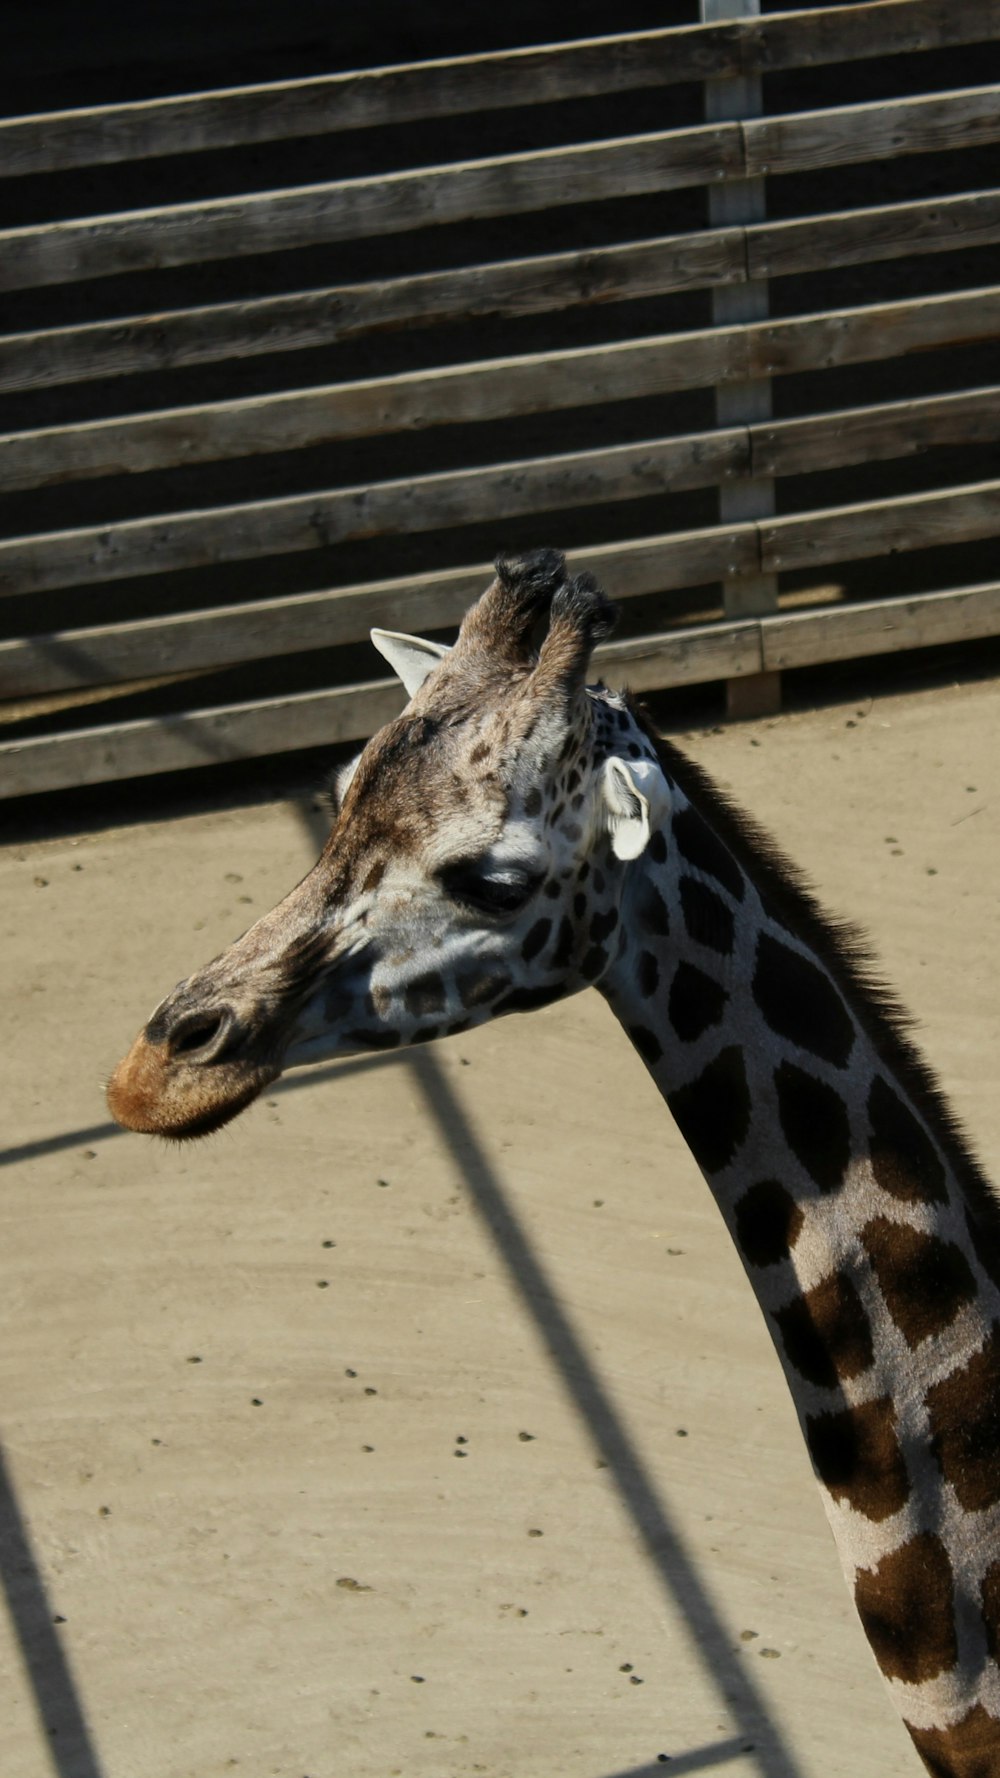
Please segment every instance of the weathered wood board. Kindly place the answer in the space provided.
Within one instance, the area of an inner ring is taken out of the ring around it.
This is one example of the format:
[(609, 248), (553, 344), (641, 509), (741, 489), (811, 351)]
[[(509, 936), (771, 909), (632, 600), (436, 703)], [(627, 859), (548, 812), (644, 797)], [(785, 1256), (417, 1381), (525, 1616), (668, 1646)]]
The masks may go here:
[(185, 153), (502, 108), (511, 105), (549, 104), (562, 100), (783, 68), (926, 50), (982, 41), (1000, 29), (999, 0), (913, 0), (904, 8), (892, 0), (863, 0), (863, 4), (707, 26), (683, 27), (395, 67), (0, 121), (0, 177)]
[[(329, 695), (335, 732), (359, 738), (384, 706), (381, 683), (280, 694), (208, 713), (187, 709), (133, 730), (15, 737), (30, 700), (174, 679), (177, 699), (199, 695), (189, 677), (354, 646), (372, 624), (447, 630), (484, 582), (485, 532), (571, 545), (570, 558), (604, 576), (617, 597), (644, 596), (641, 634), (605, 658), (643, 688), (721, 676), (741, 681), (816, 661), (990, 633), (996, 605), (983, 553), (1000, 533), (995, 447), (1000, 431), (1000, 182), (988, 156), (1000, 141), (999, 0), (866, 0), (589, 39), (0, 120), (0, 177), (15, 192), (52, 190), (51, 213), (0, 232), (0, 287), (13, 317), (0, 337), (0, 617), (1, 795), (72, 783), (73, 762), (94, 781), (216, 757), (311, 745)], [(467, 145), (429, 165), (373, 163), (358, 176), (294, 181), (324, 138), (435, 119), (468, 119)], [(908, 597), (856, 602), (871, 576), (836, 569), (906, 553), (920, 586), (922, 553), (948, 550), (950, 585)], [(159, 201), (137, 208), (134, 175), (119, 208), (79, 215), (86, 170), (148, 164)], [(285, 144), (275, 186), (219, 196), (228, 150)], [(512, 106), (538, 117), (538, 148), (499, 130), (481, 145), (476, 119)], [(593, 101), (594, 130), (567, 142), (545, 108)], [(815, 601), (841, 579), (853, 589), (845, 605), (783, 610), (786, 591)], [(627, 134), (629, 107), (600, 114), (601, 97), (642, 93), (644, 133)], [(734, 393), (769, 387), (773, 399), (734, 409)], [(692, 105), (691, 81), (711, 86), (706, 122)], [(662, 124), (650, 131), (649, 94), (663, 89)], [(163, 170), (213, 168), (197, 198), (198, 182)], [(722, 604), (730, 619), (715, 628), (699, 620)], [(680, 610), (688, 622), (672, 637), (660, 627)]]

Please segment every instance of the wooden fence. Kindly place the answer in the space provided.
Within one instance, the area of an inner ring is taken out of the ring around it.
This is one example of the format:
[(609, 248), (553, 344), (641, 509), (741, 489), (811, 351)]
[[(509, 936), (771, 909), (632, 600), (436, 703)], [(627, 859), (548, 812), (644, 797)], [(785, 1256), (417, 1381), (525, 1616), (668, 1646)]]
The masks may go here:
[(0, 358), (0, 791), (8, 797), (363, 737), (399, 709), (400, 695), (359, 647), (371, 625), (446, 632), (485, 583), (490, 545), (565, 544), (627, 604), (623, 635), (599, 651), (602, 672), (642, 690), (724, 678), (766, 700), (781, 669), (1000, 632), (1000, 581), (991, 565), (1000, 528), (1000, 130), (1000, 0), (876, 0), (711, 22), (713, 0), (700, 23), (623, 36), (0, 121), (0, 188), (20, 221), (0, 231), (0, 290), (8, 307)]

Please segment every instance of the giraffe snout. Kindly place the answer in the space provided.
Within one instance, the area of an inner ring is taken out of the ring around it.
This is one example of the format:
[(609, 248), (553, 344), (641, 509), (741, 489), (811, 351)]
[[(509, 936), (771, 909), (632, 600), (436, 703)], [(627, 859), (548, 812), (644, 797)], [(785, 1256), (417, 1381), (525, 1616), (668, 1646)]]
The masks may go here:
[(129, 1130), (181, 1139), (208, 1134), (224, 1125), (248, 1105), (280, 1073), (280, 1058), (260, 1051), (234, 1007), (225, 1002), (198, 1006), (184, 984), (159, 1007), (112, 1075), (107, 1091), (109, 1108), (116, 1121)]

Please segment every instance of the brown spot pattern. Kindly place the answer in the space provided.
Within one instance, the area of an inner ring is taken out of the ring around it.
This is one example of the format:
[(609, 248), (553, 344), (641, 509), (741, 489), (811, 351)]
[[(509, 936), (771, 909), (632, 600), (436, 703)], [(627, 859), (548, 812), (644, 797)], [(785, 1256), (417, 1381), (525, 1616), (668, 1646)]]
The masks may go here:
[(565, 915), (561, 919), (556, 946), (552, 954), (551, 965), (554, 969), (563, 969), (567, 968), (571, 960), (575, 946), (575, 933), (572, 924)]
[(892, 1398), (884, 1397), (862, 1405), (806, 1418), (806, 1437), (812, 1460), (819, 1479), (837, 1501), (847, 1505), (875, 1522), (880, 1522), (901, 1509), (909, 1497), (910, 1484), (896, 1430)]
[(659, 891), (653, 885), (647, 885), (638, 908), (638, 917), (641, 924), (650, 932), (656, 936), (668, 936), (670, 928), (669, 913), (665, 902)]
[(1000, 1500), (1000, 1323), (995, 1323), (982, 1348), (950, 1376), (927, 1391), (927, 1398), (932, 1446), (944, 1479), (951, 1484), (962, 1507), (969, 1511), (981, 1511)]
[(849, 1277), (835, 1273), (775, 1313), (774, 1319), (780, 1331), (788, 1360), (807, 1380), (821, 1387), (834, 1388), (841, 1378), (853, 1378), (868, 1368), (874, 1358), (871, 1331), (862, 1303)]
[(788, 1145), (822, 1192), (830, 1193), (839, 1187), (850, 1158), (850, 1129), (847, 1108), (839, 1094), (826, 1083), (786, 1060), (776, 1069), (774, 1077), (781, 1126)]
[(786, 1189), (777, 1182), (768, 1180), (757, 1183), (746, 1192), (736, 1205), (735, 1214), (737, 1239), (744, 1255), (752, 1264), (763, 1267), (775, 1264), (787, 1257), (799, 1236), (804, 1223), (803, 1213)]
[(865, 1225), (860, 1238), (870, 1258), (889, 1313), (911, 1348), (948, 1327), (965, 1304), (974, 1299), (976, 1286), (967, 1260), (957, 1245), (878, 1216)]
[(764, 931), (758, 939), (753, 986), (754, 998), (767, 1024), (776, 1033), (802, 1049), (841, 1068), (847, 1065), (855, 1040), (854, 1025), (839, 992), (827, 973), (811, 960)]
[(512, 979), (506, 972), (482, 973), (459, 973), (456, 979), (456, 987), (464, 1007), (469, 1008), (485, 1004), (493, 1000), (512, 986)]
[(1000, 1764), (1000, 1722), (988, 1714), (982, 1705), (977, 1704), (966, 1717), (948, 1729), (919, 1730), (907, 1724), (917, 1750), (933, 1778), (995, 1778)]
[(879, 1665), (886, 1677), (917, 1685), (953, 1668), (958, 1656), (951, 1564), (942, 1541), (931, 1533), (917, 1535), (899, 1549), (884, 1557), (874, 1568), (859, 1571), (855, 1585), (855, 1602), (865, 1631)]
[(662, 1057), (662, 1047), (656, 1035), (647, 1028), (640, 1025), (628, 1026), (628, 1033), (633, 1043), (648, 1066), (654, 1066)]
[(742, 901), (745, 893), (744, 876), (731, 853), (715, 833), (692, 807), (688, 806), (673, 818), (673, 836), (686, 860), (696, 869), (712, 876), (738, 901)]
[(639, 991), (643, 998), (650, 998), (659, 986), (660, 974), (658, 961), (655, 955), (648, 951), (643, 951), (640, 956), (637, 970)]
[(595, 943), (600, 943), (606, 940), (614, 930), (618, 923), (619, 915), (616, 907), (611, 907), (605, 911), (595, 913), (590, 924), (590, 937)]
[(524, 939), (522, 946), (522, 957), (525, 962), (530, 962), (543, 948), (551, 934), (552, 922), (550, 918), (542, 918), (534, 923)]
[(685, 1139), (704, 1172), (712, 1174), (729, 1164), (745, 1139), (750, 1125), (751, 1107), (742, 1048), (734, 1045), (723, 1049), (695, 1080), (667, 1095), (668, 1105)]
[(399, 1030), (385, 1029), (359, 1029), (348, 1031), (347, 1038), (352, 1044), (361, 1049), (373, 1048), (379, 1050), (396, 1048), (400, 1043), (401, 1039)]
[(887, 1192), (903, 1201), (911, 1202), (925, 1200), (944, 1202), (947, 1196), (944, 1169), (939, 1156), (926, 1131), (913, 1114), (881, 1076), (876, 1076), (870, 1091), (868, 1104), (871, 1161), (876, 1182)]
[(679, 891), (685, 926), (691, 939), (724, 955), (731, 955), (734, 946), (735, 924), (733, 915), (729, 907), (715, 891), (698, 879), (685, 876), (680, 880)]
[(433, 971), (428, 971), (405, 986), (403, 997), (407, 1009), (412, 1015), (420, 1017), (441, 1012), (444, 1008), (446, 989), (440, 973)]
[(689, 963), (682, 961), (678, 966), (671, 984), (668, 1005), (668, 1016), (672, 1027), (683, 1042), (693, 1042), (721, 1021), (728, 999), (727, 991), (713, 978)]

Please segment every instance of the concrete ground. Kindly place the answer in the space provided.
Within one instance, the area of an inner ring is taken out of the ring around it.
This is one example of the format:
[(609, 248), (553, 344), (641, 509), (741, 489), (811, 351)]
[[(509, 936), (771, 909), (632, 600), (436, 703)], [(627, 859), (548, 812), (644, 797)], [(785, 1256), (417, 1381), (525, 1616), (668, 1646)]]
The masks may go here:
[[(0, 852), (6, 999), (0, 1263), (0, 1559), (8, 1609), (0, 1618), (2, 1778), (638, 1778), (718, 1770), (728, 1778), (905, 1778), (919, 1769), (856, 1624), (775, 1357), (721, 1219), (642, 1067), (596, 994), (398, 1059), (349, 1062), (290, 1077), (236, 1125), (204, 1145), (177, 1149), (117, 1133), (106, 1122), (100, 1083), (160, 995), (275, 900), (310, 863), (316, 843), (293, 805), (181, 818)], [(866, 925), (988, 1167), (1000, 1175), (997, 972), (1000, 943), (1000, 683), (897, 696), (689, 736), (688, 745), (779, 837), (833, 905)]]

